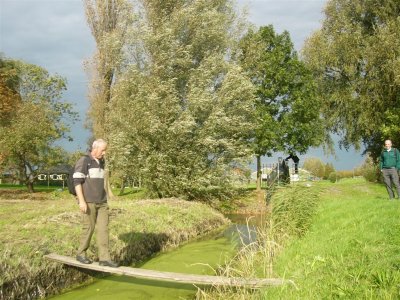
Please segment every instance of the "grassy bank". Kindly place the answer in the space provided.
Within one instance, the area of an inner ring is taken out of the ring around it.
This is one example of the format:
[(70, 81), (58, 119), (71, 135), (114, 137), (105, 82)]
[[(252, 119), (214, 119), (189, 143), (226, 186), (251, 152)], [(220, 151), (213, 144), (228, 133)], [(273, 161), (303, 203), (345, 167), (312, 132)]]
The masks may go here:
[[(63, 289), (90, 279), (91, 273), (85, 274), (75, 269), (44, 260), (42, 256), (47, 253), (54, 252), (65, 255), (74, 256), (77, 248), (80, 231), (80, 214), (74, 198), (65, 192), (51, 191), (36, 193), (31, 196), (20, 190), (12, 190), (0, 189), (0, 299), (32, 299), (54, 294)], [(110, 203), (110, 236), (111, 254), (113, 259), (125, 265), (138, 263), (159, 251), (173, 247), (226, 224), (227, 220), (220, 214), (202, 204), (174, 199), (150, 200), (128, 200), (121, 198)], [(97, 250), (95, 240), (88, 252), (90, 258), (97, 259)]]
[[(259, 234), (259, 241), (243, 250), (224, 272), (263, 277), (278, 277), (295, 280), (296, 287), (288, 286), (266, 289), (254, 292), (225, 290), (202, 294), (201, 298), (206, 299), (220, 298), (231, 299), (330, 299), (334, 298), (353, 299), (400, 299), (400, 228), (399, 224), (400, 202), (388, 202), (386, 191), (382, 185), (368, 183), (361, 179), (348, 179), (335, 183), (322, 182), (313, 185), (308, 192), (301, 193), (295, 188), (281, 190), (272, 198), (273, 212), (273, 219)], [(309, 204), (311, 209), (305, 209)]]
[(308, 299), (317, 298), (376, 299), (399, 299), (400, 267), (400, 202), (391, 202), (386, 200), (387, 194), (383, 186), (366, 182), (362, 179), (349, 180), (333, 184), (326, 185), (322, 191), (320, 205), (309, 232), (301, 239), (293, 240), (278, 258), (275, 265), (277, 274), (288, 276), (296, 281), (298, 289), (289, 289), (265, 291), (265, 298)]

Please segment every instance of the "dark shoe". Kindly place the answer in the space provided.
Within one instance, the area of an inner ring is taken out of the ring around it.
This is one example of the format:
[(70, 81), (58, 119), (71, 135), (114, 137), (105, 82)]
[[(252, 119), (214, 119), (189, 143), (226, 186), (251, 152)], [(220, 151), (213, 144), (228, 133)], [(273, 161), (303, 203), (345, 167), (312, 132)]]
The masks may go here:
[(79, 256), (76, 257), (77, 261), (79, 261), (80, 263), (87, 264), (91, 264), (92, 262), (91, 260), (84, 256), (77, 255)]
[(116, 263), (112, 261), (99, 261), (99, 265), (101, 266), (105, 266), (115, 268), (119, 267), (120, 266)]

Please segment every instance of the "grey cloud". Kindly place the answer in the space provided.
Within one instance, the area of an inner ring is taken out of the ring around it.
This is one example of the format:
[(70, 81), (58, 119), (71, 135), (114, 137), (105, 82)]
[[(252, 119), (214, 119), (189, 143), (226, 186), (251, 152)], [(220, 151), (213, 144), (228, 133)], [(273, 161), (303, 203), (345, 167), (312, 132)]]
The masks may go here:
[(38, 64), (46, 68), (51, 72), (56, 72), (62, 74), (71, 73), (71, 66), (70, 61), (73, 61), (74, 69), (77, 64), (81, 67), (83, 57), (89, 57), (94, 50), (94, 43), (86, 24), (82, 4), (80, 1), (3, 1), (1, 5), (1, 50), (9, 56), (26, 60), (32, 63)]
[(286, 29), (290, 34), (296, 49), (300, 50), (306, 38), (314, 31), (320, 27), (320, 21), (323, 17), (322, 10), (326, 2), (325, 0), (292, 0), (238, 0), (239, 5), (248, 7), (251, 21), (254, 24), (258, 26), (273, 25), (277, 32), (282, 32)]
[(75, 104), (75, 110), (79, 112), (81, 121), (72, 126), (72, 132), (77, 140), (74, 144), (65, 143), (67, 149), (72, 150), (82, 143), (89, 133), (82, 128), (88, 106), (86, 97), (87, 89), (87, 77), (83, 70), (83, 61), (91, 56), (95, 48), (94, 42), (86, 23), (83, 6), (81, 0), (74, 1), (40, 0), (33, 1), (23, 0), (15, 1), (3, 0), (0, 4), (0, 49), (6, 56), (42, 66), (52, 74), (56, 73), (66, 78), (68, 83), (68, 89), (64, 94), (64, 99)]

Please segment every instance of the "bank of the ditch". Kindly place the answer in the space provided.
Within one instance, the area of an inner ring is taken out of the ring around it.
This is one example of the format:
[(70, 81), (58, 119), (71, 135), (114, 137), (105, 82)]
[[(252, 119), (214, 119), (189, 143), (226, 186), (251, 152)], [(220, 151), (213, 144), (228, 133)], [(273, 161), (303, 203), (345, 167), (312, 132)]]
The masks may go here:
[[(63, 255), (74, 256), (78, 243), (80, 228), (80, 214), (73, 198), (65, 193), (52, 192), (46, 193), (37, 193), (31, 196), (21, 191), (0, 190), (0, 299), (34, 299), (58, 293), (61, 290), (83, 282), (90, 281), (92, 273), (84, 273), (73, 268), (44, 260), (43, 255), (50, 252), (55, 252)], [(200, 203), (183, 201), (178, 199), (164, 199), (160, 200), (141, 200), (137, 201), (121, 200), (110, 202), (110, 241), (112, 258), (124, 265), (130, 265), (143, 260), (155, 253), (178, 245), (202, 235), (206, 234), (224, 225), (228, 222), (221, 214)], [(96, 259), (97, 251), (95, 241), (88, 252), (91, 258)]]
[(299, 185), (278, 191), (272, 200), (272, 221), (259, 233), (259, 240), (239, 253), (224, 272), (232, 274), (253, 274), (263, 277), (273, 276), (294, 280), (296, 286), (284, 286), (256, 291), (240, 290), (216, 290), (202, 293), (202, 299), (332, 299), (340, 298), (347, 299), (400, 299), (400, 201), (388, 201), (385, 188), (381, 185), (369, 183), (361, 179), (348, 179), (333, 183), (326, 182), (314, 183), (309, 188)]
[(326, 184), (323, 188), (320, 197), (319, 209), (312, 221), (312, 225), (308, 233), (301, 239), (293, 240), (278, 258), (275, 265), (277, 274), (285, 274), (296, 281), (298, 289), (289, 289), (265, 291), (265, 298), (286, 299), (320, 299), (335, 298), (358, 299), (400, 299), (400, 201), (388, 201), (387, 193), (383, 185), (369, 183), (362, 179), (348, 179), (335, 184)]

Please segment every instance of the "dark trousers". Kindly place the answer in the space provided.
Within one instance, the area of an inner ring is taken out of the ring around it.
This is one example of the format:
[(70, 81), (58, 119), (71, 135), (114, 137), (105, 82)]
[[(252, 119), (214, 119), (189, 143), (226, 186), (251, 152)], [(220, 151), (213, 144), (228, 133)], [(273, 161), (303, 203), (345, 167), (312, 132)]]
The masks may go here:
[(383, 176), (383, 180), (387, 189), (389, 196), (390, 200), (391, 199), (395, 197), (395, 193), (393, 191), (392, 186), (392, 182), (395, 187), (396, 187), (397, 191), (397, 196), (400, 197), (400, 190), (399, 177), (396, 168), (393, 168), (389, 169), (382, 169)]
[(82, 214), (82, 231), (80, 240), (80, 244), (78, 250), (77, 255), (85, 256), (86, 252), (89, 247), (92, 236), (96, 226), (96, 234), (98, 250), (99, 260), (104, 261), (110, 260), (109, 247), (109, 234), (108, 230), (109, 216), (108, 212), (109, 208), (107, 203), (96, 204), (94, 203), (87, 203), (88, 207), (87, 212)]

